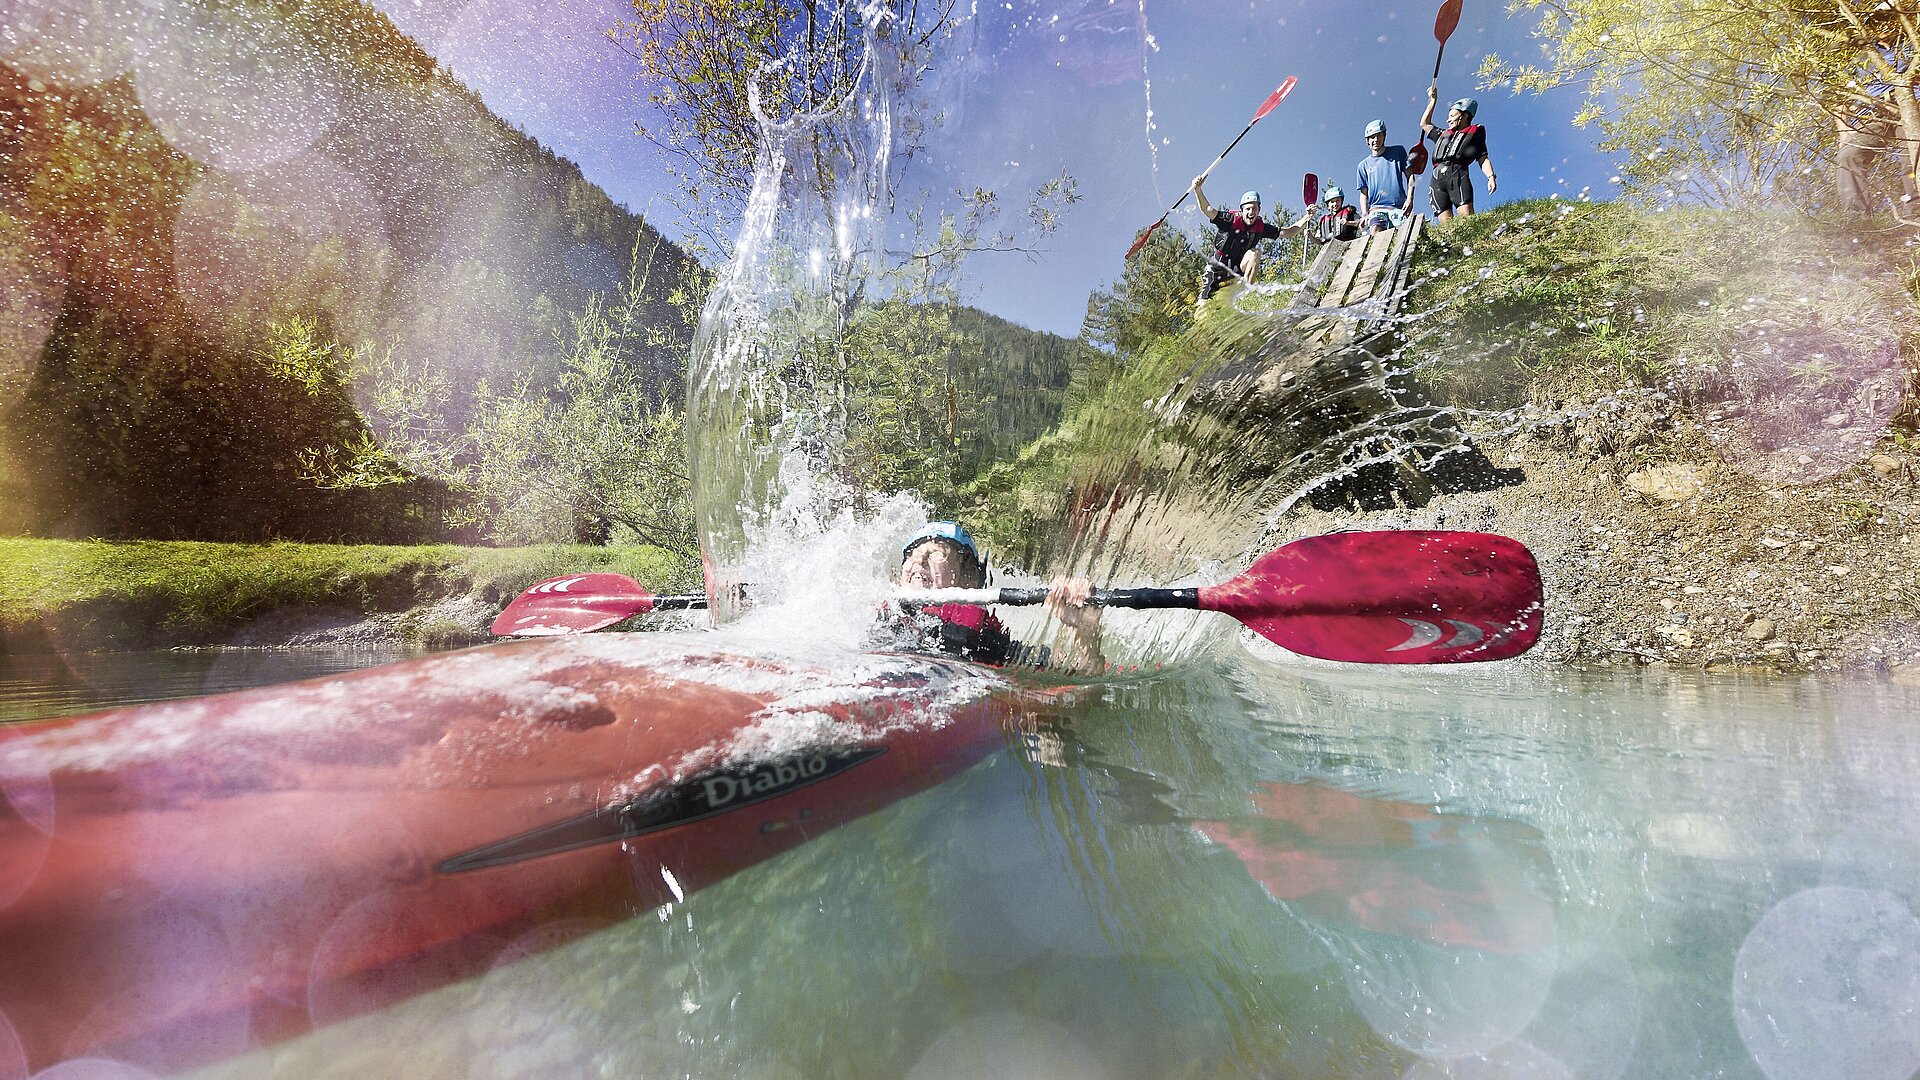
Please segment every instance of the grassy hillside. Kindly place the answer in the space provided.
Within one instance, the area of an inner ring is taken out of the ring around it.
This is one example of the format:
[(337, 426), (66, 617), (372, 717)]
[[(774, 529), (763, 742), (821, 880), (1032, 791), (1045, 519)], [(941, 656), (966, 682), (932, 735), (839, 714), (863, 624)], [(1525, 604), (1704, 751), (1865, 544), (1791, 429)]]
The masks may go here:
[[(1716, 452), (1759, 479), (1782, 484), (1804, 483), (1863, 460), (1881, 443), (1913, 445), (1920, 392), (1920, 323), (1913, 308), (1920, 271), (1903, 236), (1877, 231), (1878, 221), (1812, 220), (1797, 215), (1644, 208), (1621, 202), (1580, 204), (1535, 199), (1430, 229), (1417, 256), (1406, 324), (1389, 358), (1407, 415), (1437, 415), (1471, 433), (1528, 431), (1576, 456), (1653, 454), (1657, 439), (1616, 421), (1633, 413), (1689, 413), (1713, 421)], [(1101, 313), (1132, 321), (1100, 329), (1122, 346), (1086, 370), (1060, 425), (1010, 460), (988, 468), (964, 493), (973, 519), (1015, 557), (1059, 555), (1044, 538), (1069, 520), (1069, 542), (1103, 513), (1154, 535), (1217, 529), (1209, 504), (1257, 522), (1269, 500), (1298, 489), (1250, 467), (1314, 448), (1288, 441), (1341, 413), (1352, 387), (1338, 381), (1348, 355), (1297, 356), (1284, 322), (1222, 310), (1194, 323), (1161, 317), (1151, 297), (1181, 280), (1172, 259), (1166, 273), (1125, 280)], [(1295, 366), (1299, 378), (1263, 400), (1214, 401), (1201, 411), (1154, 406), (1226, 367), (1253, 372), (1268, 362)], [(1391, 451), (1390, 422), (1345, 439), (1348, 457)], [(1182, 526), (1155, 518), (1187, 514)]]

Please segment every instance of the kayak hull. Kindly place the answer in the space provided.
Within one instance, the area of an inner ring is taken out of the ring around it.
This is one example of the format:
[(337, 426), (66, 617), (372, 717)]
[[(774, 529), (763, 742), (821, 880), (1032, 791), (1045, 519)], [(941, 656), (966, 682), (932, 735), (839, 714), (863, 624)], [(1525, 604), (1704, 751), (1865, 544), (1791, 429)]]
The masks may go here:
[(986, 669), (938, 658), (859, 654), (835, 663), (732, 656), (686, 640), (612, 635), (491, 646), (297, 684), (85, 716), (0, 732), (0, 1060), (11, 1029), (32, 1070), (75, 1056), (109, 1057), (164, 1071), (222, 1058), (482, 971), (534, 940), (543, 948), (659, 906), (958, 773), (998, 747), (1024, 707), (1020, 693)]

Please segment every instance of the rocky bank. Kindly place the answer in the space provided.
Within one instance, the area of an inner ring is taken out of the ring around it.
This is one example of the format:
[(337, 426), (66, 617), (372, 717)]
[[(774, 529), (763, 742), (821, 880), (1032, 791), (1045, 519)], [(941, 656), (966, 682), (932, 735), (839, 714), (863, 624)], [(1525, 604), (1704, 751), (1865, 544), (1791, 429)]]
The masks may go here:
[(1742, 469), (1720, 454), (1725, 440), (1713, 421), (1687, 415), (1651, 395), (1634, 406), (1476, 441), (1496, 466), (1521, 470), (1525, 480), (1491, 490), (1440, 495), (1424, 507), (1366, 513), (1303, 511), (1286, 520), (1289, 534), (1302, 535), (1345, 527), (1463, 528), (1508, 534), (1528, 544), (1540, 562), (1547, 595), (1546, 631), (1533, 657), (1568, 664), (1657, 664), (1730, 672), (1843, 672), (1920, 684), (1920, 453), (1890, 435), (1857, 462), (1817, 482), (1789, 486)]

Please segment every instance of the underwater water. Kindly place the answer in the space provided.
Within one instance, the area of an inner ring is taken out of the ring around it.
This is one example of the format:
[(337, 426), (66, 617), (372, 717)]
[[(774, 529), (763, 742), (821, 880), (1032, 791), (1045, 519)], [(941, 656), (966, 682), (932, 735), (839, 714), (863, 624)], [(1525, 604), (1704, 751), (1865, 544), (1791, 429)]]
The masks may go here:
[[(551, 926), (505, 948), (491, 972), (200, 1071), (205, 1076), (1169, 1077), (1908, 1077), (1920, 1063), (1919, 857), (1915, 691), (1886, 684), (1744, 679), (1666, 671), (1565, 671), (1519, 661), (1467, 669), (1385, 669), (1309, 664), (1224, 635), (1206, 655), (1168, 671), (1091, 682), (973, 769), (683, 899), (553, 949), (567, 928)], [(1, 692), (13, 709), (32, 692), (16, 681)]]

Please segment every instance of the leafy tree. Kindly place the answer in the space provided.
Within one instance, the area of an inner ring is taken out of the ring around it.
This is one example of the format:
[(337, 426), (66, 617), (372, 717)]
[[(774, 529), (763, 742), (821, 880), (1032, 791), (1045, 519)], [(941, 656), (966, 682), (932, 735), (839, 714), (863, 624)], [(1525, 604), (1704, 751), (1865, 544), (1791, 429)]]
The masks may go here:
[(1206, 254), (1177, 228), (1161, 228), (1125, 264), (1120, 281), (1110, 290), (1091, 294), (1082, 331), (1083, 339), (1120, 357), (1136, 356), (1155, 337), (1179, 333), (1192, 323)]
[[(582, 311), (572, 316), (551, 386), (524, 375), (500, 393), (483, 381), (464, 392), (470, 412), (459, 425), (448, 417), (457, 393), (450, 370), (431, 361), (408, 361), (395, 350), (349, 350), (318, 338), (310, 321), (274, 325), (266, 369), (310, 394), (356, 399), (367, 424), (299, 454), (302, 478), (324, 489), (374, 489), (422, 474), (437, 479), (464, 498), (465, 517), (498, 543), (626, 541), (651, 544), (692, 559), (695, 553), (678, 383), (662, 385), (652, 365), (634, 362), (639, 347), (685, 334), (694, 315), (691, 293), (679, 293), (677, 329), (650, 321), (652, 262), (637, 255), (622, 290), (611, 299), (591, 295)], [(704, 290), (704, 277), (691, 268), (689, 290)]]
[(1910, 61), (1920, 44), (1920, 26), (1910, 5), (1869, 0), (1513, 0), (1512, 9), (1540, 14), (1537, 35), (1547, 42), (1547, 60), (1537, 66), (1488, 57), (1481, 78), (1535, 93), (1566, 84), (1584, 85), (1587, 99), (1575, 122), (1600, 126), (1604, 149), (1623, 153), (1622, 175), (1641, 190), (1688, 195), (1722, 203), (1779, 195), (1803, 204), (1819, 202), (1825, 186), (1808, 180), (1831, 158), (1839, 131), (1891, 125), (1910, 172), (1920, 166), (1920, 104), (1914, 96), (1920, 73)]

